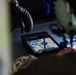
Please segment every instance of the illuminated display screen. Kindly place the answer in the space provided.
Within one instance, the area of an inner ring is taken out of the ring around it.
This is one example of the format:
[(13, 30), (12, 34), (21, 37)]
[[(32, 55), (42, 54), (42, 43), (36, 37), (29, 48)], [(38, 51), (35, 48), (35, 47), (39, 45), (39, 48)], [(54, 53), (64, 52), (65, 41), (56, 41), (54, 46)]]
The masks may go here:
[(27, 44), (31, 47), (33, 51), (38, 53), (43, 51), (44, 50), (53, 48), (57, 48), (58, 46), (52, 39), (48, 37), (49, 38), (45, 38), (33, 40), (27, 41)]

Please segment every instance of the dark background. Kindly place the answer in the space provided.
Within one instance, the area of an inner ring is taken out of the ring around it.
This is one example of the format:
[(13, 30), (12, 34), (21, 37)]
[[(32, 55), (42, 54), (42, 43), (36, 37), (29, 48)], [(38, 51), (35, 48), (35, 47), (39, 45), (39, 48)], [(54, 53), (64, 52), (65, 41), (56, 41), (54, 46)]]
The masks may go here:
[[(54, 21), (56, 19), (54, 11), (54, 6), (56, 6), (52, 3), (50, 3), (52, 7), (50, 11), (52, 11), (52, 14), (48, 15), (47, 16), (43, 15), (42, 11), (43, 5), (43, 1), (45, 0), (18, 0), (18, 1), (20, 5), (21, 6), (26, 9), (28, 10), (31, 15), (33, 19), (34, 25), (36, 25), (50, 22)], [(17, 25), (16, 29), (17, 28), (19, 28), (21, 23), (21, 20), (20, 22), (19, 17), (18, 19), (15, 15), (11, 14), (12, 15), (11, 19), (12, 17), (12, 24), (13, 26)], [(47, 3), (50, 1), (54, 2), (55, 1), (57, 0), (47, 0), (49, 1)]]

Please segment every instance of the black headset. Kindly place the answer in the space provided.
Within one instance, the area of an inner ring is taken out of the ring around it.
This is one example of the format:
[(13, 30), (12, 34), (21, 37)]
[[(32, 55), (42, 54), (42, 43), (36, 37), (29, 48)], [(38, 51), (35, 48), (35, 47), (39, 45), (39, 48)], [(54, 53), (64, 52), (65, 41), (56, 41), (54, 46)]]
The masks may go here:
[[(22, 31), (29, 32), (33, 29), (33, 20), (29, 12), (24, 8), (20, 6), (17, 0), (10, 0), (10, 4), (12, 13), (16, 16), (21, 19), (22, 23), (21, 27)], [(12, 30), (14, 30), (15, 27), (14, 26)]]

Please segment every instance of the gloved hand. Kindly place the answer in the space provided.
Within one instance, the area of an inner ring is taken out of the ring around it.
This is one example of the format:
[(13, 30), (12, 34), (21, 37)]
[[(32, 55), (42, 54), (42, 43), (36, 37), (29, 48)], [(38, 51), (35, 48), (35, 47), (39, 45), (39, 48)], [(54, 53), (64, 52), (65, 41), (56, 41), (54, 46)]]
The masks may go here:
[(65, 48), (61, 50), (56, 54), (60, 57), (68, 53), (74, 52), (75, 54), (76, 52), (76, 50), (70, 47), (66, 47), (68, 48)]

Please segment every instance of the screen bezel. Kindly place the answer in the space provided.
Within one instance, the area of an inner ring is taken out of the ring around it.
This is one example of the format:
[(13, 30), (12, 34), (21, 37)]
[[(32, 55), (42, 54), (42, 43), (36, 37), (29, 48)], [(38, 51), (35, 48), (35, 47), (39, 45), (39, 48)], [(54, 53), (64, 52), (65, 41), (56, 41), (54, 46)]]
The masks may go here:
[[(37, 33), (36, 33), (24, 35), (21, 36), (22, 40), (22, 41), (25, 45), (26, 49), (27, 49), (33, 53), (34, 53), (38, 54), (27, 44), (27, 41), (35, 40), (40, 39), (44, 39), (42, 37), (30, 38), (31, 39), (28, 38), (27, 37), (35, 35), (35, 36), (41, 34), (46, 34), (48, 38), (49, 37), (54, 43), (55, 41), (55, 43), (59, 48), (60, 46), (50, 35), (46, 32), (39, 32)], [(25, 37), (28, 39), (23, 38)]]

